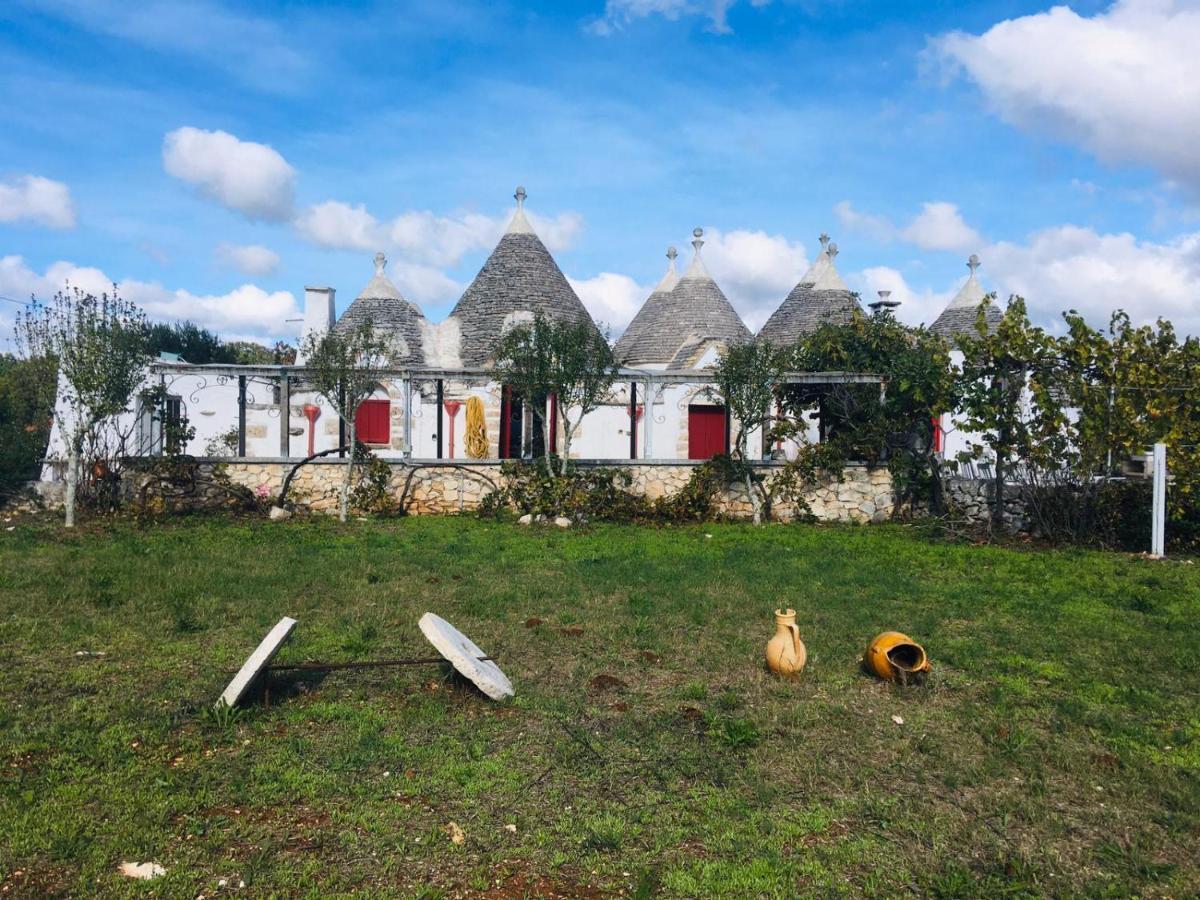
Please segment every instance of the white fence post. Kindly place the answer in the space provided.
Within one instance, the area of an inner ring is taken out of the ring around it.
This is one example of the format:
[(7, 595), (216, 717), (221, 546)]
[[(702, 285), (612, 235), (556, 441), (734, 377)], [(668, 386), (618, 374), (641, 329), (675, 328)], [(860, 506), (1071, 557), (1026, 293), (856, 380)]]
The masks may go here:
[(1165, 443), (1156, 443), (1153, 448), (1152, 523), (1152, 540), (1151, 555), (1156, 558), (1162, 558), (1165, 554), (1166, 485), (1167, 479), (1166, 447)]

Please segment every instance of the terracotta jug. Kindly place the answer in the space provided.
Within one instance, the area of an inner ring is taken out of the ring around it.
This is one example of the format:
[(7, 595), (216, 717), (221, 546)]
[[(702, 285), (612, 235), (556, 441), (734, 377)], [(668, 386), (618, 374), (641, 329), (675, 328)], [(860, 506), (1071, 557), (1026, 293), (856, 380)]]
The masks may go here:
[(788, 677), (797, 675), (806, 664), (807, 654), (805, 646), (801, 640), (794, 610), (790, 609), (783, 611), (777, 609), (775, 613), (776, 633), (766, 645), (765, 653), (767, 665), (772, 672), (778, 675)]

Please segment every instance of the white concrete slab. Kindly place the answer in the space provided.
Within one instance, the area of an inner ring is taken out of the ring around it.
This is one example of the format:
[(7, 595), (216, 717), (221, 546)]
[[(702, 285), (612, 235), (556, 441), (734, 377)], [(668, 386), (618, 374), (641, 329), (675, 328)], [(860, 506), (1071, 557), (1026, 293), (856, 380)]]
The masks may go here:
[(288, 638), (297, 624), (297, 620), (285, 616), (270, 631), (246, 661), (222, 694), (216, 705), (235, 706), (252, 683), (270, 662), (282, 645)]
[(511, 682), (494, 662), (479, 658), (487, 656), (485, 652), (445, 620), (435, 614), (427, 612), (419, 621), (419, 626), (425, 636), (440, 654), (452, 664), (458, 672), (475, 684), (485, 695), (494, 700), (502, 700), (514, 694)]

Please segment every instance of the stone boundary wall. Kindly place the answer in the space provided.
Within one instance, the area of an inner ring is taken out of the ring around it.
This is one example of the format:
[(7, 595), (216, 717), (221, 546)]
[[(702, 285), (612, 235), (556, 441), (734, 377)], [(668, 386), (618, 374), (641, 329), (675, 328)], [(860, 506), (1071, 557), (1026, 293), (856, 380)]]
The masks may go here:
[[(410, 515), (450, 514), (475, 510), (485, 496), (503, 484), (499, 462), (452, 463), (445, 461), (387, 461), (392, 469), (390, 492)], [(891, 476), (887, 469), (847, 466), (841, 482), (832, 479), (811, 489), (804, 497), (818, 520), (867, 523), (887, 520), (894, 505)], [(296, 461), (231, 459), (199, 461), (201, 481), (207, 483), (218, 466), (230, 483), (248, 488), (267, 503), (279, 493), (284, 477)], [(338, 460), (317, 460), (302, 467), (292, 481), (288, 499), (295, 507), (321, 513), (335, 513), (345, 462)], [(620, 463), (583, 461), (572, 466), (620, 468), (632, 472), (631, 490), (653, 499), (679, 492), (689, 480), (696, 463), (662, 462)], [(718, 514), (732, 518), (750, 518), (751, 505), (743, 487), (732, 486), (717, 497)], [(228, 500), (228, 493), (208, 483), (182, 504), (192, 508), (215, 508)], [(790, 504), (776, 504), (772, 517), (785, 522), (795, 517), (795, 511)], [(763, 469), (781, 469), (777, 464), (763, 463)], [(127, 490), (137, 491), (137, 484), (130, 484)]]
[[(976, 523), (985, 523), (990, 519), (995, 486), (991, 479), (974, 479), (958, 477), (951, 477), (944, 480), (945, 499), (951, 512)], [(1004, 497), (1005, 522), (1008, 527), (1016, 531), (1025, 531), (1028, 526), (1025, 500), (1022, 487), (1018, 484), (1006, 483)]]

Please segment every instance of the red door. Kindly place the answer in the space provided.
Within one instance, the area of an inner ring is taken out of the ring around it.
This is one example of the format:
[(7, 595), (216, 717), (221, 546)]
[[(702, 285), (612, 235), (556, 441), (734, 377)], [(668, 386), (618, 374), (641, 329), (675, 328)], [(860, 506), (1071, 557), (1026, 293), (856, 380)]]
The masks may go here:
[(364, 444), (390, 444), (390, 400), (364, 400), (357, 409), (355, 417), (356, 440)]
[(726, 412), (724, 406), (698, 405), (688, 405), (688, 459), (706, 460), (725, 452)]

